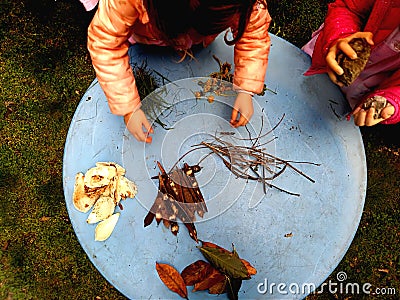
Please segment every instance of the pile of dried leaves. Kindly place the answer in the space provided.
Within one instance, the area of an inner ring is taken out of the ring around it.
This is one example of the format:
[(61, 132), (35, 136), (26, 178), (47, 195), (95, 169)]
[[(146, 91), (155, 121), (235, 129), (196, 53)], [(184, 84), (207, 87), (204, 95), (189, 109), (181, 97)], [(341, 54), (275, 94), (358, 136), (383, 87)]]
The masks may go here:
[[(194, 92), (195, 98), (207, 97), (209, 102), (213, 102), (214, 98), (212, 95), (213, 94), (220, 96), (231, 96), (233, 91), (233, 80), (234, 76), (231, 72), (232, 68), (231, 64), (227, 62), (222, 63), (220, 59), (213, 54), (213, 58), (217, 61), (219, 67), (219, 71), (213, 72), (207, 76), (211, 77), (204, 82), (199, 80), (198, 85), (202, 86), (202, 90)], [(268, 89), (275, 94), (277, 93), (267, 88), (265, 83), (263, 89), (258, 95), (263, 96)]]
[(162, 220), (165, 227), (170, 229), (175, 236), (179, 230), (178, 219), (184, 223), (189, 232), (190, 237), (198, 242), (197, 233), (194, 223), (196, 220), (196, 214), (202, 218), (207, 210), (206, 204), (194, 174), (200, 171), (200, 166), (190, 166), (185, 163), (181, 169), (177, 168), (168, 173), (164, 169), (160, 162), (157, 162), (160, 172), (157, 177), (159, 181), (158, 193), (154, 202), (150, 210), (144, 220), (144, 227), (150, 225), (155, 218), (158, 225)]
[(199, 249), (207, 261), (199, 260), (185, 267), (180, 274), (173, 266), (156, 262), (156, 269), (160, 278), (167, 287), (172, 291), (178, 294), (182, 297), (188, 299), (188, 295), (187, 286), (194, 286), (193, 292), (207, 290), (211, 294), (222, 294), (227, 293), (229, 299), (238, 299), (238, 293), (241, 287), (242, 280), (247, 280), (257, 273), (256, 269), (247, 261), (239, 257), (235, 249), (229, 251), (213, 243), (202, 241), (202, 245)]

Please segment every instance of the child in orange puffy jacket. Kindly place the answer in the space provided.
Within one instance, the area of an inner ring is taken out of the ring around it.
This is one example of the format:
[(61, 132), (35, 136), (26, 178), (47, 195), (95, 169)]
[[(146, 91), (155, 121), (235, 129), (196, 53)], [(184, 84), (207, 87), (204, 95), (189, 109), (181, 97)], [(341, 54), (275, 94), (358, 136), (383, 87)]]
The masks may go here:
[[(224, 0), (220, 1), (202, 0), (100, 0), (97, 10), (88, 30), (88, 47), (98, 80), (107, 97), (110, 109), (113, 114), (123, 116), (127, 128), (137, 140), (150, 143), (152, 139), (149, 135), (153, 130), (140, 106), (140, 100), (128, 57), (129, 42), (170, 46), (177, 50), (189, 50), (193, 44), (201, 44), (205, 47), (211, 43), (220, 33), (230, 29), (233, 34), (233, 40), (228, 40), (225, 35), (225, 42), (229, 45), (234, 45), (234, 84), (239, 90), (232, 112), (230, 123), (235, 127), (246, 125), (253, 114), (252, 94), (260, 93), (263, 89), (270, 47), (270, 38), (268, 34), (268, 29), (271, 19), (268, 13), (265, 0)], [(88, 10), (93, 8), (99, 0), (80, 0)]]

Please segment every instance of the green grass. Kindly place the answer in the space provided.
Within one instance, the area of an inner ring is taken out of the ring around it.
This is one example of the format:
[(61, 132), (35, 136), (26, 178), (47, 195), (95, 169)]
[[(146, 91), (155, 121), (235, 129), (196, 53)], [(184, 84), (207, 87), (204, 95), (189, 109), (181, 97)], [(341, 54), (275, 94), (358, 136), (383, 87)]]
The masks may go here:
[[(91, 263), (82, 249), (70, 224), (63, 194), (62, 177), (62, 164), (64, 144), (71, 119), (81, 98), (95, 76), (86, 48), (86, 30), (93, 13), (86, 13), (78, 0), (32, 0), (18, 1), (2, 0), (0, 6), (0, 246), (0, 299), (126, 299), (105, 280)], [(400, 294), (399, 224), (400, 146), (398, 137), (400, 129), (398, 125), (362, 129), (368, 164), (368, 188), (365, 208), (359, 228), (352, 244), (346, 255), (329, 279), (335, 280), (336, 272), (345, 271), (352, 282), (369, 282), (375, 287), (394, 287)], [(269, 1), (269, 9), (274, 21), (270, 31), (299, 46), (303, 45), (323, 20), (327, 1), (297, 1)], [(319, 299), (344, 299), (350, 295), (325, 293), (321, 295), (308, 297)]]

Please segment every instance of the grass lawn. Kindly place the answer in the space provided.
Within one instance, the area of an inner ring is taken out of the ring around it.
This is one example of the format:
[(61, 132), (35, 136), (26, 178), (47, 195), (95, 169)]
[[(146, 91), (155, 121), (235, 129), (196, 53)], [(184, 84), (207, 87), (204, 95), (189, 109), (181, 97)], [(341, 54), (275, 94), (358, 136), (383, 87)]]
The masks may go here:
[[(72, 117), (81, 98), (95, 76), (86, 48), (86, 30), (93, 14), (85, 12), (78, 0), (24, 0), (20, 1), (2, 0), (0, 4), (0, 299), (125, 299), (116, 289), (105, 280), (91, 263), (82, 249), (71, 226), (65, 204), (62, 182), (63, 148)], [(396, 125), (361, 129), (366, 151), (368, 170), (368, 185), (366, 202), (362, 219), (354, 240), (345, 257), (327, 280), (336, 281), (337, 272), (346, 271), (349, 282), (370, 283), (373, 288), (396, 288), (397, 297), (375, 296), (382, 299), (398, 299), (400, 291), (400, 220), (399, 216), (400, 198), (400, 126)], [(292, 1), (269, 1), (269, 9), (274, 20), (270, 31), (298, 46), (303, 45), (323, 20), (327, 1), (296, 0)], [(359, 296), (347, 295), (343, 293), (324, 293), (320, 295), (311, 295), (308, 299), (363, 299)]]

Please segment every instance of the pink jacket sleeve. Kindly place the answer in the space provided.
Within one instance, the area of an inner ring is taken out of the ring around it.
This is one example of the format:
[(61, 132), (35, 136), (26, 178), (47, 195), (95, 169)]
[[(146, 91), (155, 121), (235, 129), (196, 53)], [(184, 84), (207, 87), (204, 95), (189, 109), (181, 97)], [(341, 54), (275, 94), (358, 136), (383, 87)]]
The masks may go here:
[(382, 90), (378, 90), (373, 93), (375, 95), (383, 96), (384, 97), (394, 106), (395, 110), (394, 114), (389, 118), (384, 121), (380, 122), (383, 124), (395, 124), (400, 122), (400, 86), (395, 86)]
[(377, 95), (385, 97), (390, 103), (394, 106), (395, 110), (394, 114), (389, 118), (382, 122), (382, 124), (395, 124), (400, 122), (400, 70), (398, 70), (389, 78), (384, 82), (380, 86), (377, 90), (372, 93), (372, 95)]
[(312, 58), (312, 63), (310, 68), (304, 75), (311, 75), (326, 72), (327, 65), (325, 59), (329, 49), (333, 43), (337, 39), (346, 37), (356, 32), (362, 31), (371, 9), (374, 3), (374, 0), (336, 0), (336, 1), (328, 5), (328, 11), (325, 19), (324, 26), (316, 42)]
[(88, 30), (88, 48), (98, 80), (106, 95), (111, 112), (117, 115), (124, 115), (135, 110), (140, 104), (140, 99), (131, 67), (129, 63), (128, 51), (129, 45), (128, 39), (132, 33), (130, 29), (139, 16), (139, 12), (134, 5), (137, 1), (100, 0), (98, 8)]
[(266, 7), (261, 3), (256, 3), (255, 7), (251, 15), (249, 23), (241, 39), (236, 43), (234, 51), (234, 62), (235, 66), (234, 77), (234, 84), (245, 90), (256, 93), (260, 93), (263, 89), (268, 62), (268, 57), (270, 49), (270, 38), (268, 32), (269, 25), (271, 21), (271, 18)]

